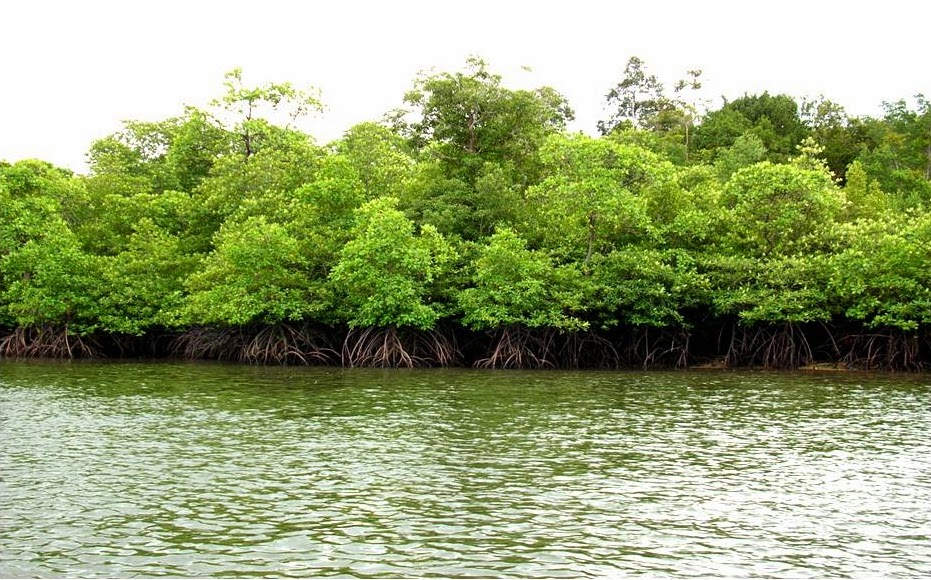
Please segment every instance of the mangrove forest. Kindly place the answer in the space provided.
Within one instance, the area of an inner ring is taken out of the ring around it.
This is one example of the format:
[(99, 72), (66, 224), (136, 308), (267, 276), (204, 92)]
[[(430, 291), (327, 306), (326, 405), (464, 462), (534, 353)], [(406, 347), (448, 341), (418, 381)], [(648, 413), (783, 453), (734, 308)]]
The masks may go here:
[(78, 174), (37, 159), (0, 164), (0, 357), (169, 357), (258, 363), (392, 367), (467, 366), (486, 368), (758, 367), (922, 370), (931, 362), (931, 104), (922, 94), (884, 104), (881, 116), (849, 116), (838, 102), (776, 94), (746, 94), (713, 108), (695, 98), (701, 71), (689, 71), (679, 83), (664, 85), (633, 56), (614, 87), (606, 87), (605, 116), (591, 135), (571, 132), (572, 107), (554, 88), (512, 89), (482, 60), (471, 57), (461, 71), (423, 73), (382, 121), (357, 124), (324, 146), (296, 127), (298, 120), (323, 110), (318, 93), (284, 82), (247, 87), (239, 69), (229, 72), (215, 102), (160, 121), (133, 121), (89, 146), (87, 174)]

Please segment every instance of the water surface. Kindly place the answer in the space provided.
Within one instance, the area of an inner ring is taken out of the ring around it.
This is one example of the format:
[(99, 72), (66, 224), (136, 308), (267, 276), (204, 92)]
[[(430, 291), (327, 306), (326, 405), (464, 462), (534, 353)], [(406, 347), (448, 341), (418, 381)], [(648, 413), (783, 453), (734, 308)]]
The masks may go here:
[(767, 577), (917, 577), (931, 574), (931, 377), (918, 375), (584, 372), (374, 371), (157, 363), (64, 364), (0, 362), (0, 576), (310, 576), (579, 577), (613, 575)]

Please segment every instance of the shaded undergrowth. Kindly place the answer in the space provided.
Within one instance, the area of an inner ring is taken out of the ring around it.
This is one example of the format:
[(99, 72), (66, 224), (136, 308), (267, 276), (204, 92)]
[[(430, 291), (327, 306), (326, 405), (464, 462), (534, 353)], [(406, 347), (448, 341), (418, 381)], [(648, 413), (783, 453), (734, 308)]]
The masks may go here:
[(161, 329), (142, 336), (79, 334), (64, 326), (17, 328), (0, 335), (0, 356), (7, 358), (51, 358), (55, 359), (156, 357), (189, 360), (212, 360), (267, 365), (314, 365), (391, 368), (442, 367), (469, 367), (493, 369), (680, 369), (700, 367), (792, 369), (826, 366), (840, 369), (922, 371), (931, 367), (931, 335), (925, 328), (910, 334), (900, 330), (871, 330), (822, 324), (786, 324), (745, 327), (734, 321), (717, 321), (690, 328), (659, 328), (631, 327), (606, 331), (561, 332), (550, 328), (532, 328), (516, 325), (482, 333), (451, 325), (431, 330), (390, 327), (380, 328), (341, 328), (289, 323), (227, 327), (197, 327), (178, 334)]

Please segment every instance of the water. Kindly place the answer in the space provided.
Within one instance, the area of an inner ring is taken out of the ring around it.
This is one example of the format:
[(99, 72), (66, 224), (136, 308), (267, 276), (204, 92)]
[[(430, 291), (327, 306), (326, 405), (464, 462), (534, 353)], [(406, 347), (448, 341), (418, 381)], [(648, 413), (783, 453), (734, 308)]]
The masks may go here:
[(445, 371), (358, 371), (181, 364), (0, 363), (0, 577), (260, 576), (427, 577), (583, 577), (612, 575), (766, 577), (913, 577), (931, 575), (931, 377), (916, 375), (708, 373), (544, 373)]

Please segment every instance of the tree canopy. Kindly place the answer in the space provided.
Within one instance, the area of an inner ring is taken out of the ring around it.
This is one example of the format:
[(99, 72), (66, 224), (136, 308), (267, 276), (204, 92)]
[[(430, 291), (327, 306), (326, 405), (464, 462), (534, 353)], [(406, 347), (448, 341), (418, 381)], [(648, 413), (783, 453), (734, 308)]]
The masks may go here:
[(318, 144), (296, 121), (323, 110), (318, 91), (280, 82), (248, 87), (239, 68), (228, 73), (221, 95), (207, 109), (189, 107), (167, 120), (131, 121), (89, 146), (89, 174), (80, 176), (37, 159), (0, 164), (0, 354), (9, 356), (160, 352), (255, 361), (398, 365), (471, 363), (483, 366), (528, 366), (713, 363), (796, 366), (822, 360), (864, 367), (919, 368), (931, 361), (929, 271), (931, 240), (931, 108), (925, 96), (885, 103), (881, 117), (850, 117), (839, 103), (780, 94), (746, 94), (713, 108), (699, 97), (701, 70), (688, 70), (684, 79), (667, 86), (634, 56), (605, 96), (607, 117), (597, 124), (598, 136), (568, 132), (573, 113), (565, 97), (551, 87), (514, 89), (482, 59), (473, 57), (459, 71), (421, 73), (384, 121), (357, 123), (332, 143)]

